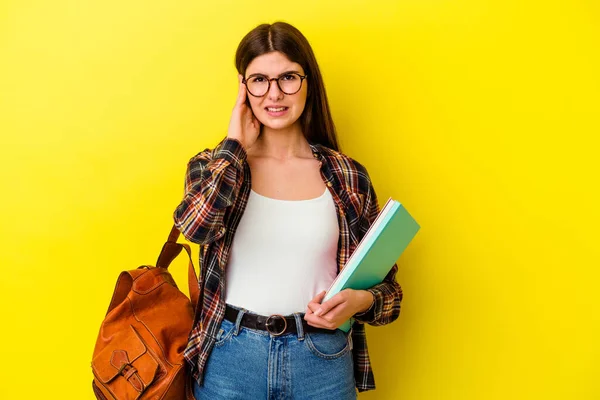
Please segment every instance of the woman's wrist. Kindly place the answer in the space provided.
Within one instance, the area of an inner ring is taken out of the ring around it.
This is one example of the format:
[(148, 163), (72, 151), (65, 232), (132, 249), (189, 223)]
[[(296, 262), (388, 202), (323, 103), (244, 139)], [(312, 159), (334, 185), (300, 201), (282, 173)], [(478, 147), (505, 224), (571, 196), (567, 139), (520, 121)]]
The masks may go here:
[(374, 295), (370, 292), (366, 290), (358, 290), (359, 298), (361, 299), (360, 304), (361, 304), (361, 308), (354, 314), (364, 314), (368, 312), (372, 307), (375, 301), (375, 299)]

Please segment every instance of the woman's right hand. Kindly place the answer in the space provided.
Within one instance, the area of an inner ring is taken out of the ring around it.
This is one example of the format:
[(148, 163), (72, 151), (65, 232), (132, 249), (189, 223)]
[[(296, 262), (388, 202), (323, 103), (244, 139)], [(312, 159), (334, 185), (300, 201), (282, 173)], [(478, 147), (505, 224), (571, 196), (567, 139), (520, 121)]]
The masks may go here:
[(238, 74), (239, 84), (239, 90), (235, 106), (233, 110), (229, 125), (227, 137), (233, 139), (240, 141), (245, 150), (248, 150), (255, 142), (260, 132), (261, 124), (254, 115), (251, 109), (246, 103), (246, 88), (242, 80), (242, 75)]

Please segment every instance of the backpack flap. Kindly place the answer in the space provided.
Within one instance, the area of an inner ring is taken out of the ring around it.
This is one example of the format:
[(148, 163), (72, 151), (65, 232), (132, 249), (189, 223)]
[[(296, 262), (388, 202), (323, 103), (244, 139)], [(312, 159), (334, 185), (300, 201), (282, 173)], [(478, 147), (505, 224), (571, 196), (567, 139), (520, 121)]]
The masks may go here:
[(127, 398), (137, 398), (151, 385), (161, 370), (159, 362), (146, 345), (143, 339), (134, 327), (130, 324), (129, 329), (124, 329), (116, 333), (102, 350), (97, 353), (92, 362), (92, 369), (97, 380), (113, 393), (128, 393)]

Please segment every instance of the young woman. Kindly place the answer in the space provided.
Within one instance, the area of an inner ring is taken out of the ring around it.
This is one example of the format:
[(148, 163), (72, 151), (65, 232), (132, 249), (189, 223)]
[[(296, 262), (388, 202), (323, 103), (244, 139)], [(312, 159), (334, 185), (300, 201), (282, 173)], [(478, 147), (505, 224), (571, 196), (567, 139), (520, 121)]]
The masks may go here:
[[(186, 238), (200, 245), (200, 297), (193, 328), (185, 354), (194, 378), (194, 395), (199, 399), (356, 399), (356, 392), (375, 388), (367, 347), (364, 324), (383, 325), (393, 321), (399, 316), (402, 291), (395, 279), (397, 265), (392, 267), (384, 282), (367, 290), (344, 290), (322, 304), (324, 294), (378, 214), (379, 209), (375, 191), (364, 166), (340, 152), (322, 78), (313, 52), (306, 38), (292, 25), (279, 22), (257, 26), (243, 38), (236, 52), (236, 67), (239, 74), (239, 91), (226, 136), (215, 148), (202, 151), (189, 161), (185, 184), (185, 196), (173, 214), (175, 223)], [(337, 328), (351, 317), (356, 319), (348, 334)]]

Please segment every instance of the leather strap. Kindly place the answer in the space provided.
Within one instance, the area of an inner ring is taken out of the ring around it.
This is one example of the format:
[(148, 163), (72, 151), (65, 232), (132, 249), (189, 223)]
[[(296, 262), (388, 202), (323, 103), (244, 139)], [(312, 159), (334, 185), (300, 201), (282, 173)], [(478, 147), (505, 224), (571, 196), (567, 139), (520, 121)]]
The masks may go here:
[(180, 232), (175, 225), (173, 225), (170, 232), (166, 243), (164, 244), (160, 254), (156, 263), (156, 267), (168, 269), (169, 266), (174, 259), (180, 254), (182, 249), (184, 249), (188, 255), (189, 260), (188, 271), (188, 283), (190, 298), (194, 312), (196, 309), (199, 298), (198, 277), (194, 268), (190, 246), (186, 244), (176, 243), (180, 235)]
[[(265, 316), (248, 313), (244, 313), (240, 325), (247, 328), (267, 331), (271, 332), (275, 332), (277, 336), (289, 333), (293, 333), (297, 334), (298, 330), (297, 331), (296, 319), (292, 316), (288, 316), (284, 317), (280, 316)], [(303, 331), (310, 333), (335, 333), (336, 330), (332, 330), (314, 327), (310, 325), (303, 319), (302, 320)], [(225, 318), (231, 322), (235, 323), (239, 314), (239, 310), (226, 304)], [(285, 319), (285, 323), (283, 323), (283, 319)]]

